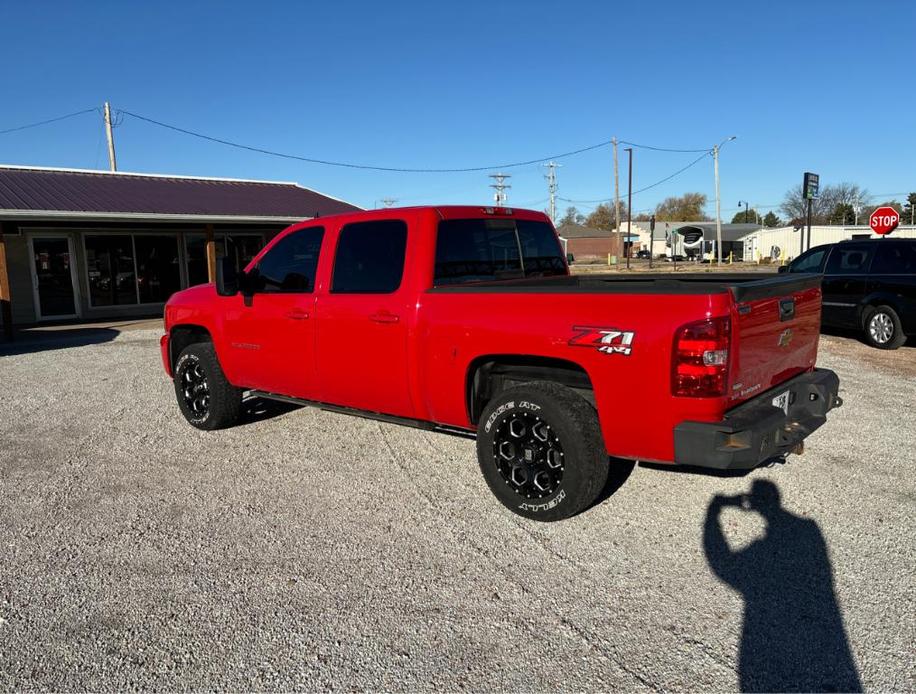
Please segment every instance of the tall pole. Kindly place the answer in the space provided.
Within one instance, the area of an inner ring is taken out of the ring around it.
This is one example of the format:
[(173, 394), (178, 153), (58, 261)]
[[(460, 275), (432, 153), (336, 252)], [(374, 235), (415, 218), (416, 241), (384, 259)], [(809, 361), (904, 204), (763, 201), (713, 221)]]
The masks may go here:
[(624, 249), (626, 257), (626, 266), (629, 271), (630, 268), (630, 248), (627, 247), (627, 238), (631, 237), (632, 205), (632, 184), (633, 162), (633, 148), (626, 148), (628, 155), (628, 198), (627, 221), (628, 223), (627, 236), (624, 241)]
[(112, 172), (117, 171), (117, 167), (115, 149), (112, 126), (110, 104), (106, 101), (104, 104), (104, 118), (106, 131), (110, 169)]
[(722, 262), (722, 244), (721, 225), (720, 202), (719, 167), (718, 163), (719, 145), (715, 145), (713, 149), (714, 163), (715, 186), (716, 206), (716, 223), (717, 245), (717, 261), (720, 266)]
[(620, 229), (620, 204), (619, 185), (618, 162), (618, 146), (617, 137), (612, 138), (613, 148), (614, 182), (615, 217), (615, 227), (619, 235)]

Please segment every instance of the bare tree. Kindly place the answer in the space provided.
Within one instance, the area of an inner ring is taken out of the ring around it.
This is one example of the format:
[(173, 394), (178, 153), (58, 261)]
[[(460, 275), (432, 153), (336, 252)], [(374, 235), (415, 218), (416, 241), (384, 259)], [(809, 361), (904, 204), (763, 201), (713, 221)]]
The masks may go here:
[[(868, 191), (857, 184), (846, 182), (824, 186), (820, 189), (818, 197), (812, 200), (812, 224), (824, 224), (829, 223), (833, 220), (841, 220), (847, 218), (849, 210), (853, 210), (857, 206), (862, 206), (869, 197)], [(788, 190), (779, 209), (790, 220), (795, 223), (805, 222), (807, 218), (807, 201), (803, 194), (803, 186), (800, 184)]]

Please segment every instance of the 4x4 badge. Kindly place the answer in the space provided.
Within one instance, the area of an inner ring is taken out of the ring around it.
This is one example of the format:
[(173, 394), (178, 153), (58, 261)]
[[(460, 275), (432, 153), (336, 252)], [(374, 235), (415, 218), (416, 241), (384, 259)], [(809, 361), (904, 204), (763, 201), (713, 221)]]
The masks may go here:
[(573, 326), (573, 330), (578, 333), (568, 341), (569, 346), (589, 347), (607, 354), (616, 354), (630, 355), (635, 334), (633, 331), (624, 331), (614, 328), (587, 326)]

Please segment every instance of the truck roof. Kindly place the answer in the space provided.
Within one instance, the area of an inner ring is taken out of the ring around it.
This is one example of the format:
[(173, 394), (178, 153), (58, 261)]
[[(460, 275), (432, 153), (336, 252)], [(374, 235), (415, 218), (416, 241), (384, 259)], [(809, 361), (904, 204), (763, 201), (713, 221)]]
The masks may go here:
[(489, 206), (485, 205), (419, 205), (415, 206), (390, 207), (342, 213), (316, 219), (340, 219), (344, 218), (354, 220), (380, 218), (387, 218), (399, 213), (429, 210), (435, 212), (443, 219), (477, 218), (493, 216), (494, 218), (503, 217), (545, 221), (549, 221), (548, 217), (544, 212), (522, 208)]

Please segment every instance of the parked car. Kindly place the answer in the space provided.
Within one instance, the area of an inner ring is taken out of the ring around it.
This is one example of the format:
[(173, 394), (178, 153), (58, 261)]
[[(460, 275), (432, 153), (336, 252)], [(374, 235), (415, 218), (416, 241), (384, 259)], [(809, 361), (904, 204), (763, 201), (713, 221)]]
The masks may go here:
[(794, 273), (823, 273), (823, 301), (822, 322), (825, 326), (861, 331), (866, 341), (873, 346), (882, 349), (896, 349), (905, 343), (908, 336), (916, 335), (916, 239), (883, 237), (879, 239), (852, 240), (815, 247), (800, 255), (779, 271)]
[(571, 276), (554, 227), (542, 212), (478, 207), (416, 207), (324, 217), (297, 224), (282, 232), (238, 275), (232, 262), (218, 263), (216, 283), (194, 287), (173, 295), (166, 305), (161, 354), (185, 419), (200, 430), (227, 427), (238, 419), (244, 393), (477, 438), (478, 465), (495, 497), (517, 514), (546, 521), (569, 517), (594, 503), (610, 477), (622, 480), (633, 464), (622, 459), (722, 469), (747, 469), (790, 451), (826, 421), (827, 411), (839, 405), (837, 375), (815, 367), (820, 319), (820, 279), (818, 275), (772, 276), (723, 274)]

